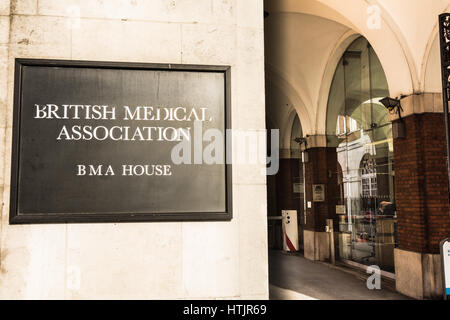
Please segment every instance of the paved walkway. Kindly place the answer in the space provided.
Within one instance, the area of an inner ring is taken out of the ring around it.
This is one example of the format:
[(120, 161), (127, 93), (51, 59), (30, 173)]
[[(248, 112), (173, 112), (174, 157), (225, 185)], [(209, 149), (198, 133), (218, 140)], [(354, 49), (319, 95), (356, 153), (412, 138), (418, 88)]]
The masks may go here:
[(269, 251), (269, 267), (270, 299), (277, 300), (313, 300), (317, 299), (324, 300), (403, 300), (408, 298), (390, 289), (382, 286), (381, 290), (369, 290), (366, 285), (366, 281), (361, 280), (359, 277), (351, 272), (346, 272), (339, 269), (322, 263), (310, 261), (299, 255), (291, 255), (278, 251)]

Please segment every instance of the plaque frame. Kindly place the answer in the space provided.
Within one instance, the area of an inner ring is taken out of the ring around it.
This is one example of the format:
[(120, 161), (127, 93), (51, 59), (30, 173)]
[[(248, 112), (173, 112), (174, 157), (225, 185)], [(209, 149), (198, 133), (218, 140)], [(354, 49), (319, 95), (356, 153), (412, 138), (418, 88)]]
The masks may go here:
[[(11, 165), (11, 178), (9, 220), (10, 225), (23, 224), (48, 224), (71, 223), (104, 223), (149, 222), (177, 222), (190, 221), (194, 222), (207, 221), (229, 221), (233, 220), (232, 177), (232, 164), (225, 163), (225, 202), (226, 210), (222, 212), (180, 212), (158, 213), (97, 213), (93, 212), (85, 213), (46, 213), (18, 214), (18, 208), (20, 143), (21, 115), (22, 72), (24, 66), (70, 68), (117, 69), (159, 71), (220, 73), (224, 74), (224, 102), (225, 110), (224, 114), (225, 130), (232, 128), (231, 119), (231, 66), (221, 65), (162, 64), (158, 63), (123, 62), (41, 59), (16, 58), (15, 62), (12, 140)], [(227, 141), (228, 135), (224, 134), (225, 144), (231, 151), (232, 141)], [(223, 158), (228, 159), (231, 155), (227, 154), (227, 147)]]

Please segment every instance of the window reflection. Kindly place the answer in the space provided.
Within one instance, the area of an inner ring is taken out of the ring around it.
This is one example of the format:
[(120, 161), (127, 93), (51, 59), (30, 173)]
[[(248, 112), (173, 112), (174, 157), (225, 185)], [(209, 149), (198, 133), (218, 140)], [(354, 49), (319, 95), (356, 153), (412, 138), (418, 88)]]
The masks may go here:
[(394, 271), (393, 251), (396, 244), (396, 219), (392, 130), (387, 111), (379, 101), (384, 97), (389, 95), (387, 81), (380, 62), (375, 52), (366, 39), (360, 37), (349, 47), (338, 64), (330, 91), (327, 115), (327, 136), (336, 136), (339, 167), (337, 174), (341, 192), (339, 202), (346, 207), (346, 213), (339, 216), (339, 254), (341, 259), (350, 260), (367, 265), (377, 265), (387, 271)]

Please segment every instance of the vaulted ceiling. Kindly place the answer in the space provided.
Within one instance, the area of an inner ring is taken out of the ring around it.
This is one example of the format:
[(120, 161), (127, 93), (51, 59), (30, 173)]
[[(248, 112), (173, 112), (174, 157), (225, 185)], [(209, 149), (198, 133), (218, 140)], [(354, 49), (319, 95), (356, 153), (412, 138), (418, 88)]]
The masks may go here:
[[(267, 112), (279, 128), (292, 128), (292, 117), (288, 116), (294, 111), (299, 115), (304, 134), (325, 134), (326, 112), (329, 90), (336, 67), (343, 53), (353, 40), (362, 35), (370, 42), (381, 62), (387, 79), (391, 97), (423, 92), (439, 92), (440, 86), (439, 55), (437, 36), (438, 27), (437, 22), (438, 15), (449, 8), (450, 0), (322, 0), (265, 0), (265, 11), (269, 12), (269, 16), (265, 19), (266, 65), (267, 95)], [(286, 136), (290, 134), (281, 132)]]

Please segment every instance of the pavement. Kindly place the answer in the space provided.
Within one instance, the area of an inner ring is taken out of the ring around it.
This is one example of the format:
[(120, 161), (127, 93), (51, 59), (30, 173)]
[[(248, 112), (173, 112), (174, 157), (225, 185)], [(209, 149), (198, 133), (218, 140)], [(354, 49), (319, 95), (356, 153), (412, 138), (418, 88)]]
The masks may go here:
[(392, 286), (383, 281), (380, 290), (368, 290), (366, 283), (367, 279), (370, 275), (366, 275), (361, 272), (334, 266), (320, 262), (314, 262), (306, 259), (302, 256), (297, 254), (288, 254), (281, 251), (271, 251), (269, 253), (269, 281), (270, 285), (269, 292), (271, 300), (409, 300), (409, 298), (394, 291)]

